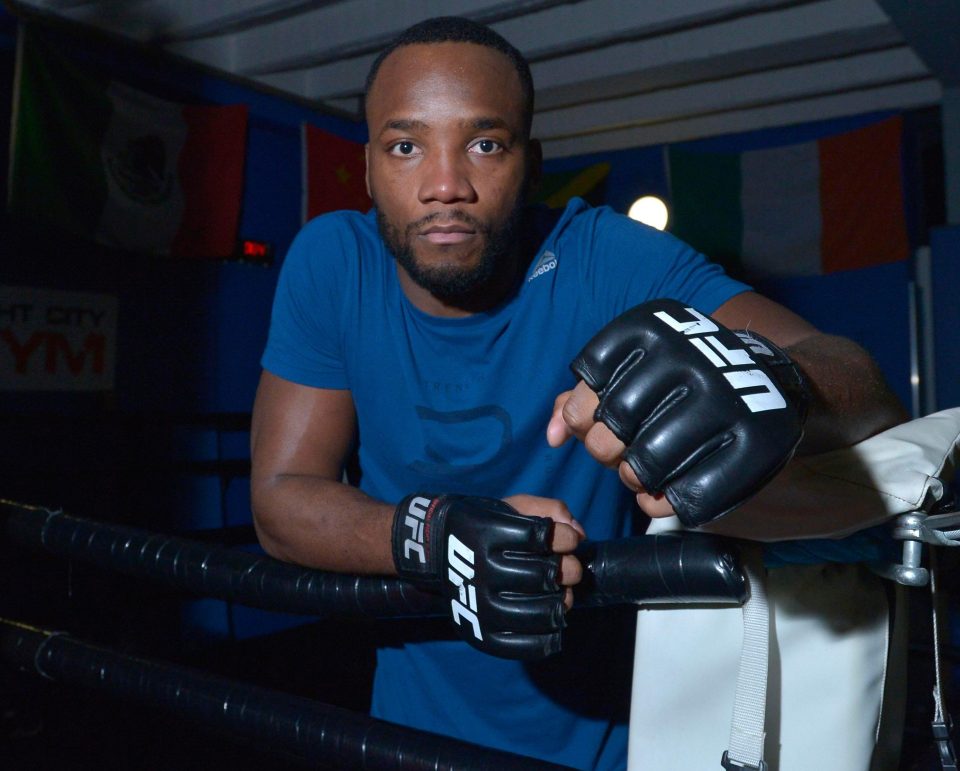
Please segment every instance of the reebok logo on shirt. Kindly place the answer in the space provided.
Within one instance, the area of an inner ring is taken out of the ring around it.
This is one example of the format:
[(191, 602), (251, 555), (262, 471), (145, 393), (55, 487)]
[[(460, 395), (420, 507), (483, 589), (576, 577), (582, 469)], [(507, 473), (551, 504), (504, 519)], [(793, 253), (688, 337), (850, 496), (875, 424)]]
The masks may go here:
[(549, 250), (544, 252), (536, 264), (527, 280), (529, 282), (541, 275), (557, 267), (557, 259), (555, 254)]

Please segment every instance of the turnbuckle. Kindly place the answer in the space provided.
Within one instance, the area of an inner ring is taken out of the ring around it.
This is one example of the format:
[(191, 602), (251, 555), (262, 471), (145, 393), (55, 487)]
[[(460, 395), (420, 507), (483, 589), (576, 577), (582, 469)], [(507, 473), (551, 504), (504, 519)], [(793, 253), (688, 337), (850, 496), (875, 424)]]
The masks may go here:
[(892, 535), (893, 539), (903, 541), (902, 559), (899, 564), (875, 563), (870, 566), (877, 574), (906, 586), (915, 587), (926, 586), (929, 582), (929, 571), (922, 566), (923, 543), (941, 546), (960, 546), (960, 533), (957, 529), (960, 525), (960, 510), (930, 515), (917, 511), (900, 514), (895, 520)]

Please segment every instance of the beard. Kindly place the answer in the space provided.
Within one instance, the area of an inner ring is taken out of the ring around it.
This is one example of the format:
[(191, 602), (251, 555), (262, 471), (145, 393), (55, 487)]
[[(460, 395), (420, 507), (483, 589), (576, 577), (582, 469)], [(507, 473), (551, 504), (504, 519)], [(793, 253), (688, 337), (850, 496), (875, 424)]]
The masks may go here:
[(441, 219), (440, 213), (430, 215), (408, 225), (402, 230), (387, 219), (380, 208), (376, 208), (378, 229), (385, 244), (398, 263), (416, 284), (442, 300), (454, 300), (467, 297), (486, 286), (501, 268), (508, 268), (510, 259), (517, 249), (524, 196), (519, 196), (506, 220), (497, 227), (492, 227), (458, 209), (442, 218), (443, 222), (459, 222), (467, 225), (483, 237), (483, 245), (479, 259), (474, 266), (464, 268), (455, 264), (425, 265), (415, 255), (412, 244), (417, 232)]

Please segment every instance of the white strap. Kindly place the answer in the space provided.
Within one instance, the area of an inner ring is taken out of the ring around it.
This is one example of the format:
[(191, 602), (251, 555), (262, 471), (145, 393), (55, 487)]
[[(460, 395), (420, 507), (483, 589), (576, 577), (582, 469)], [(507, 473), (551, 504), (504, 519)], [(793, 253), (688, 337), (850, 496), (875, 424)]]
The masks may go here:
[(938, 594), (937, 584), (938, 576), (938, 557), (936, 548), (930, 548), (930, 580), (932, 615), (932, 625), (935, 681), (933, 689), (934, 713), (932, 724), (932, 731), (943, 771), (957, 771), (957, 760), (952, 741), (952, 722), (948, 711), (945, 707), (943, 680), (943, 666), (941, 652), (941, 632), (940, 623), (946, 615), (940, 603), (941, 598)]
[(751, 595), (743, 607), (744, 633), (733, 711), (729, 748), (721, 760), (725, 769), (766, 769), (763, 756), (769, 651), (769, 612), (760, 550), (744, 549), (743, 564)]

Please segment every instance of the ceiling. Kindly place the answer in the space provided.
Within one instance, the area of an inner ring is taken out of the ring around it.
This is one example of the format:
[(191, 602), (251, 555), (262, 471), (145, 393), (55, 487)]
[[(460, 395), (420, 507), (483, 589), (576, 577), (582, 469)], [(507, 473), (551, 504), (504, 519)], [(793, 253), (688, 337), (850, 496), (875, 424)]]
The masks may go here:
[(537, 89), (534, 134), (542, 139), (547, 158), (663, 143), (881, 110), (903, 110), (939, 104), (944, 88), (960, 84), (960, 3), (956, 0), (516, 0), (17, 0), (8, 4), (17, 11), (50, 14), (106, 31), (333, 111), (361, 119), (363, 80), (376, 53), (399, 29), (433, 15), (462, 15), (489, 24), (519, 48), (530, 60)]

